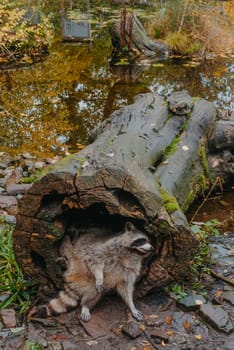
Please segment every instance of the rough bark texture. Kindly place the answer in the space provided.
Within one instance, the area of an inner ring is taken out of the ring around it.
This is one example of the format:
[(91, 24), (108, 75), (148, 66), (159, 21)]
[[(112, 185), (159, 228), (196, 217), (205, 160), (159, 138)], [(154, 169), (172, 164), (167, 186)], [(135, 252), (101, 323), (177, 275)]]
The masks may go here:
[(112, 44), (115, 50), (114, 55), (122, 54), (126, 53), (126, 56), (132, 53), (134, 57), (139, 55), (150, 56), (155, 56), (157, 57), (166, 56), (169, 54), (170, 50), (168, 46), (158, 41), (152, 40), (147, 34), (143, 26), (135, 14), (124, 14), (124, 17), (122, 14), (121, 20), (114, 23), (109, 29), (112, 41)]
[(155, 247), (155, 255), (148, 261), (138, 288), (138, 295), (144, 295), (153, 288), (162, 286), (174, 279), (187, 277), (190, 256), (197, 243), (190, 229), (184, 213), (202, 186), (202, 179), (208, 176), (208, 166), (205, 160), (210, 133), (214, 133), (216, 110), (212, 103), (199, 99), (194, 100), (185, 92), (173, 93), (167, 101), (163, 97), (150, 93), (138, 96), (134, 104), (116, 111), (96, 132), (96, 140), (80, 152), (67, 157), (52, 168), (36, 183), (31, 188), (21, 201), (14, 238), (14, 247), (17, 258), (27, 275), (47, 286), (59, 287), (61, 283), (61, 272), (56, 262), (58, 245), (64, 234), (72, 234), (73, 230), (87, 232), (92, 227), (110, 227), (110, 232), (121, 230), (126, 220), (132, 221), (140, 228), (149, 234)]

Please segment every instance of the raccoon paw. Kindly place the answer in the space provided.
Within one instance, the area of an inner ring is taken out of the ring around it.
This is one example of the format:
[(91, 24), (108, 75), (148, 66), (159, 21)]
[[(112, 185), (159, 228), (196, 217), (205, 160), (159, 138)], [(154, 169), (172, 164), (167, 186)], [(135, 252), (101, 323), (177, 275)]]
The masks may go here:
[(91, 319), (91, 315), (89, 309), (86, 307), (82, 307), (81, 314), (81, 320), (86, 322), (90, 320)]
[(139, 321), (143, 321), (144, 317), (143, 319), (143, 314), (138, 310), (137, 309), (132, 312), (132, 316), (138, 320)]

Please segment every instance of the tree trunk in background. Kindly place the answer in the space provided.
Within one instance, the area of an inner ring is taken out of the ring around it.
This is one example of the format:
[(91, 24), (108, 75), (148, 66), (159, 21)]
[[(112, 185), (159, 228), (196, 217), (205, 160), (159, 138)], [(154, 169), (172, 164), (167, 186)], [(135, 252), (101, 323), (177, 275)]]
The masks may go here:
[(147, 262), (138, 290), (138, 295), (144, 295), (153, 288), (162, 286), (175, 279), (184, 278), (188, 275), (190, 257), (197, 245), (197, 241), (191, 231), (184, 213), (194, 199), (204, 188), (204, 184), (209, 176), (209, 168), (206, 158), (209, 136), (215, 133), (217, 112), (213, 104), (202, 99), (193, 99), (185, 92), (173, 93), (167, 100), (160, 96), (150, 93), (138, 96), (134, 104), (125, 107), (115, 112), (96, 132), (96, 140), (80, 152), (67, 157), (54, 166), (36, 183), (31, 188), (21, 201), (14, 236), (14, 247), (17, 258), (24, 270), (25, 274), (36, 280), (50, 292), (50, 287), (60, 287), (62, 281), (60, 268), (56, 262), (58, 244), (65, 234), (72, 235), (74, 231), (85, 232), (102, 227), (109, 228), (111, 233), (121, 230), (128, 219), (150, 236), (155, 247), (155, 253), (152, 259)]
[(120, 21), (115, 22), (109, 29), (114, 50), (114, 57), (125, 56), (133, 59), (139, 56), (158, 57), (167, 57), (170, 51), (168, 46), (158, 41), (152, 40), (147, 34), (143, 26), (135, 14), (131, 13), (127, 13), (125, 7), (122, 11)]

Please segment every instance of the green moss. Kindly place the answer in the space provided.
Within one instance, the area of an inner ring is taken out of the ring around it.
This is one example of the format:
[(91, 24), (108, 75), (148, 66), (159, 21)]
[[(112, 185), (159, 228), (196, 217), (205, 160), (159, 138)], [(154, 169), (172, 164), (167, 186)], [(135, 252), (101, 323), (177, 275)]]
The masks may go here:
[(196, 197), (196, 190), (195, 192), (192, 188), (192, 190), (190, 190), (186, 199), (185, 204), (185, 208), (189, 208), (189, 207), (194, 201)]
[(177, 146), (180, 139), (179, 135), (178, 137), (177, 135), (173, 140), (171, 144), (167, 147), (166, 148), (164, 151), (164, 158), (166, 158), (173, 154), (177, 150)]
[(201, 191), (206, 192), (209, 187), (209, 182), (204, 174), (200, 174), (199, 178), (198, 183), (200, 187)]
[(192, 101), (193, 105), (198, 99), (199, 101), (200, 97), (192, 97)]
[(163, 221), (159, 223), (159, 229), (165, 229), (169, 227), (168, 223), (165, 221)]
[(21, 183), (27, 184), (34, 183), (41, 179), (45, 174), (46, 176), (47, 170), (45, 169), (40, 169), (38, 170), (33, 174), (31, 176), (25, 177), (21, 179)]
[(199, 147), (199, 155), (203, 169), (204, 169), (204, 174), (207, 176), (209, 176), (209, 168), (206, 155), (206, 151), (205, 146), (201, 144)]
[(159, 188), (162, 199), (165, 207), (168, 213), (171, 213), (177, 210), (180, 210), (180, 208), (178, 203), (175, 197), (172, 195), (166, 190), (163, 188), (161, 187)]

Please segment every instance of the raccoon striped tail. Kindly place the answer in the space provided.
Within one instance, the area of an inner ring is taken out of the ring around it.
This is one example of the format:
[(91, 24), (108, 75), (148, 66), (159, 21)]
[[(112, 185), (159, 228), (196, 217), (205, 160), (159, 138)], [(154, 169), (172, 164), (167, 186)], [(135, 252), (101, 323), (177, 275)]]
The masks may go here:
[(46, 318), (50, 316), (55, 316), (68, 311), (76, 307), (78, 303), (77, 296), (68, 286), (65, 286), (65, 291), (60, 291), (58, 297), (53, 299), (47, 304), (36, 307), (35, 307), (30, 311), (29, 316), (30, 317)]

